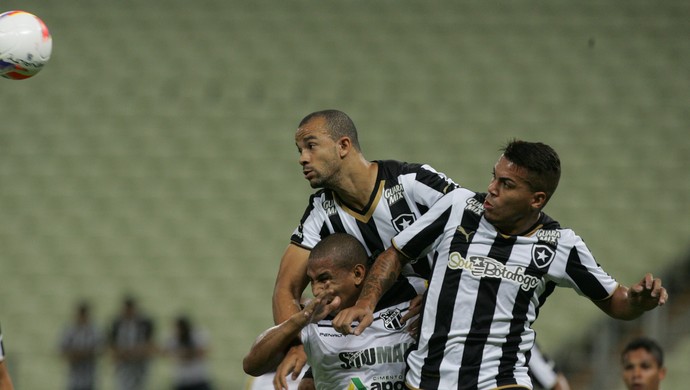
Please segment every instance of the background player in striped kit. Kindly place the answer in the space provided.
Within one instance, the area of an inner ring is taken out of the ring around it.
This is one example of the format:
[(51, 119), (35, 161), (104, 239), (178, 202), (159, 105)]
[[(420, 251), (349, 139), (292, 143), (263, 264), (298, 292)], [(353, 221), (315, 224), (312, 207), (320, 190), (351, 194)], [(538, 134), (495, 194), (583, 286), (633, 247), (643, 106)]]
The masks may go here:
[[(281, 323), (300, 310), (299, 304), (302, 293), (307, 285), (306, 264), (309, 252), (322, 238), (338, 231), (354, 235), (365, 247), (369, 256), (381, 252), (389, 246), (392, 237), (419, 217), (446, 193), (455, 189), (457, 185), (445, 176), (427, 165), (408, 163), (396, 161), (369, 161), (362, 154), (355, 125), (346, 113), (336, 110), (325, 110), (308, 114), (300, 123), (295, 135), (295, 139), (304, 176), (313, 188), (320, 188), (311, 197), (303, 217), (282, 257), (274, 289), (273, 304), (274, 322)], [(277, 380), (284, 382), (285, 376), (291, 373), (298, 374), (304, 365), (305, 355), (300, 346), (295, 346), (278, 370)], [(429, 275), (430, 262), (418, 261), (406, 269), (406, 274), (415, 273), (424, 277)]]
[[(641, 281), (629, 288), (618, 283), (599, 266), (581, 238), (544, 214), (542, 210), (555, 191), (560, 177), (560, 158), (549, 145), (514, 140), (507, 145), (495, 166), (487, 195), (459, 189), (448, 194), (414, 224), (393, 239), (393, 246), (377, 258), (368, 277), (359, 300), (354, 307), (340, 312), (333, 322), (335, 327), (345, 334), (359, 334), (371, 322), (371, 310), (405, 263), (433, 250), (436, 260), (425, 301), (418, 347), (409, 353), (406, 380), (409, 387), (417, 389), (532, 389), (526, 366), (535, 335), (531, 325), (536, 319), (540, 307), (557, 286), (574, 288), (578, 293), (587, 297), (612, 318), (631, 320), (666, 302), (668, 295), (660, 280), (647, 273)], [(355, 329), (350, 328), (353, 321), (361, 321)]]
[(68, 383), (66, 388), (70, 390), (92, 390), (96, 387), (97, 379), (97, 370), (98, 360), (104, 349), (104, 336), (93, 320), (91, 314), (91, 305), (85, 301), (77, 303), (73, 321), (65, 327), (60, 337), (59, 348), (61, 355), (68, 365)]
[(368, 268), (369, 259), (361, 243), (350, 234), (336, 233), (321, 240), (310, 253), (307, 270), (314, 298), (300, 311), (282, 323), (267, 330), (260, 335), (243, 361), (244, 370), (249, 374), (258, 374), (273, 367), (295, 337), (299, 337), (304, 344), (314, 376), (314, 381), (317, 389), (350, 388), (362, 389), (373, 388), (398, 388), (402, 386), (405, 366), (404, 353), (414, 340), (407, 327), (401, 321), (402, 314), (409, 310), (410, 300), (425, 290), (425, 281), (421, 278), (412, 278), (413, 288), (403, 288), (394, 295), (395, 301), (382, 302), (376, 309), (376, 319), (373, 325), (359, 337), (342, 335), (332, 328), (328, 315), (353, 304), (357, 299)]
[(627, 389), (632, 390), (660, 390), (660, 382), (666, 377), (666, 368), (664, 365), (664, 357), (663, 350), (657, 342), (647, 337), (640, 337), (630, 341), (624, 348), (621, 354), (622, 377)]
[(570, 384), (565, 376), (557, 367), (555, 362), (541, 351), (541, 349), (536, 342), (531, 351), (531, 357), (529, 363), (529, 371), (530, 377), (536, 389), (553, 390), (570, 390)]

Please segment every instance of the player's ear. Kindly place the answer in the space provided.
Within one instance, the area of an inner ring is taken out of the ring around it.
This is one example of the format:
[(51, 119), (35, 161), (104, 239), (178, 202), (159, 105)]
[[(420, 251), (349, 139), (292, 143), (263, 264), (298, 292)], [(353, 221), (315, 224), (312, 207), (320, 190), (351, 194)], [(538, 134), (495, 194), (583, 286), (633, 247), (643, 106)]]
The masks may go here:
[(346, 136), (342, 136), (338, 141), (337, 144), (338, 152), (341, 158), (345, 157), (349, 152), (352, 147), (352, 143), (350, 138)]
[(540, 210), (544, 207), (546, 203), (547, 197), (546, 193), (542, 191), (533, 192), (531, 205), (534, 209)]
[(364, 265), (362, 264), (357, 264), (353, 269), (353, 275), (355, 282), (356, 286), (359, 287), (363, 282), (366, 276), (366, 269)]
[(659, 369), (659, 375), (658, 373), (659, 379), (659, 380), (663, 380), (665, 378), (667, 370), (666, 367), (663, 367)]

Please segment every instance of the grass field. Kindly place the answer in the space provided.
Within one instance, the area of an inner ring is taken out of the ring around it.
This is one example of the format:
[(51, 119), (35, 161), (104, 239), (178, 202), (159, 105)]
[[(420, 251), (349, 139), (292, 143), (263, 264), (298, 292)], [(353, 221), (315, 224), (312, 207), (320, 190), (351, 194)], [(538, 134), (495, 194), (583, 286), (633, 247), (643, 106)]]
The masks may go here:
[[(92, 300), (97, 320), (105, 327), (126, 293), (134, 293), (158, 324), (158, 340), (163, 340), (176, 313), (187, 312), (211, 334), (213, 371), (220, 389), (240, 389), (245, 379), (239, 362), (256, 335), (271, 323), (270, 300), (278, 261), (312, 191), (299, 172), (293, 134), (301, 117), (317, 109), (338, 108), (352, 115), (367, 158), (428, 162), (468, 188), (485, 189), (500, 146), (512, 137), (548, 142), (560, 152), (564, 169), (560, 188), (546, 211), (581, 234), (603, 266), (624, 284), (634, 283), (645, 271), (668, 272), (687, 250), (690, 233), (690, 115), (690, 5), (687, 1), (582, 1), (490, 2), (386, 0), (269, 1), (173, 0), (71, 1), (3, 0), (2, 10), (23, 9), (43, 17), (54, 37), (53, 58), (40, 75), (25, 81), (0, 80), (0, 274), (0, 315), (13, 375), (20, 390), (58, 389), (66, 370), (56, 351), (57, 338), (78, 299)], [(566, 340), (578, 339), (601, 314), (572, 291), (561, 291), (550, 298), (536, 326), (545, 349), (558, 352)], [(155, 366), (150, 389), (167, 389), (170, 363), (160, 359)], [(105, 358), (101, 369), (103, 389), (112, 388), (111, 366)], [(670, 372), (669, 383), (690, 383), (690, 372)]]

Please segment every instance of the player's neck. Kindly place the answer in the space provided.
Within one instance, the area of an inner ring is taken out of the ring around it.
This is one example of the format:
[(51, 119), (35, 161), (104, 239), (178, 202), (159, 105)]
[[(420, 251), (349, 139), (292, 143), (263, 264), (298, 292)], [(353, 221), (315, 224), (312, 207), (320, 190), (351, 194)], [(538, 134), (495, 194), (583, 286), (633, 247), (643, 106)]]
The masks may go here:
[(508, 227), (500, 227), (496, 226), (497, 230), (502, 234), (508, 236), (526, 236), (530, 234), (540, 223), (542, 214), (540, 210), (537, 213), (529, 216), (520, 221), (512, 226)]
[(335, 190), (341, 200), (350, 206), (361, 210), (365, 208), (369, 203), (373, 191), (376, 185), (376, 181), (378, 176), (378, 164), (363, 159), (355, 164), (346, 177), (344, 177), (338, 189)]

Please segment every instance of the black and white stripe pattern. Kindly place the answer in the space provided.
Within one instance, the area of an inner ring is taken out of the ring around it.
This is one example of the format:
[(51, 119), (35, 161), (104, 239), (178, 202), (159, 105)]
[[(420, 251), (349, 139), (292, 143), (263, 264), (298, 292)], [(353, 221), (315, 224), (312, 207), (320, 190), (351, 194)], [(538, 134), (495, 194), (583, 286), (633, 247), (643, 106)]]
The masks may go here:
[(539, 307), (556, 286), (570, 287), (593, 300), (605, 299), (616, 289), (617, 282), (602, 270), (580, 238), (571, 229), (564, 229), (545, 215), (533, 232), (526, 236), (505, 236), (498, 233), (483, 217), (483, 196), (461, 188), (444, 197), (412, 226), (394, 238), (393, 245), (410, 258), (424, 256), (431, 246), (435, 260), (422, 319), (419, 345), (409, 354), (407, 381), (412, 388), (431, 389), (492, 389), (510, 385), (520, 385), (531, 388), (527, 365), (535, 336), (530, 324), (536, 319)]

